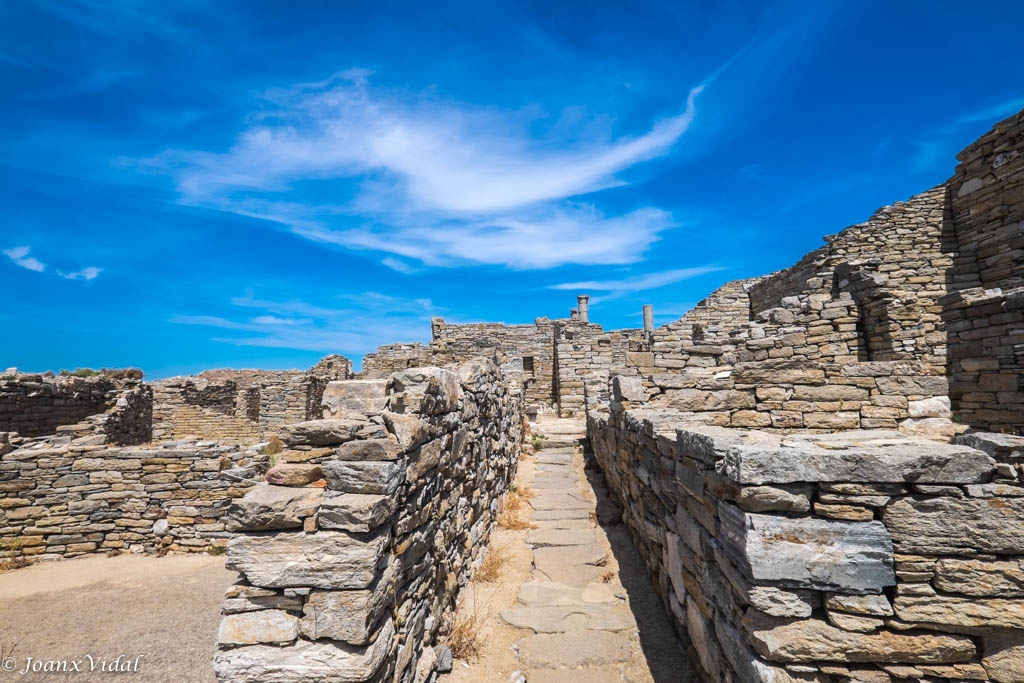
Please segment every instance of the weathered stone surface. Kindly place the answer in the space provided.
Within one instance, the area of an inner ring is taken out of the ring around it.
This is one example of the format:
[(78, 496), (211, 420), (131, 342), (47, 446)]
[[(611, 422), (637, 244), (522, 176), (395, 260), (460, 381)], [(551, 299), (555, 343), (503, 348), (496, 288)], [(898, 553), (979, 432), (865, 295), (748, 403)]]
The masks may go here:
[(928, 624), (963, 627), (1005, 628), (1024, 629), (1024, 600), (997, 598), (964, 598), (948, 596), (911, 596), (900, 594), (895, 598), (894, 607), (897, 616), (902, 620), (909, 623)]
[(574, 632), (554, 634), (537, 634), (524, 638), (519, 644), (519, 659), (524, 666), (542, 668), (576, 668), (609, 664), (628, 660), (632, 653), (632, 643), (628, 638), (620, 634), (601, 631), (574, 631)]
[(389, 412), (385, 412), (381, 414), (390, 433), (396, 437), (399, 446), (403, 452), (408, 452), (427, 440), (429, 436), (426, 425), (419, 417)]
[(883, 595), (858, 595), (828, 594), (825, 598), (825, 605), (827, 609), (872, 616), (893, 616), (893, 609), (887, 597)]
[(589, 583), (583, 586), (547, 581), (541, 582), (529, 582), (521, 585), (518, 595), (518, 599), (521, 604), (527, 606), (546, 606), (563, 605), (568, 606), (592, 603), (618, 603), (624, 599), (624, 594), (618, 595), (622, 590), (603, 583)]
[(311, 591), (302, 610), (303, 615), (299, 623), (299, 629), (302, 635), (310, 640), (329, 639), (356, 645), (364, 645), (369, 643), (383, 616), (395, 599), (394, 571), (389, 566), (374, 587), (364, 590), (327, 591), (316, 589)]
[(225, 599), (222, 605), (222, 614), (232, 614), (271, 609), (289, 611), (302, 611), (302, 599), (284, 595), (273, 590), (250, 586), (236, 584), (228, 588), (225, 592)]
[(341, 683), (361, 683), (368, 680), (378, 670), (390, 651), (394, 630), (393, 622), (389, 618), (377, 635), (373, 644), (365, 647), (351, 646), (335, 642), (312, 643), (300, 640), (292, 647), (282, 648), (262, 645), (235, 648), (218, 652), (214, 660), (214, 669), (219, 679), (248, 683), (301, 683), (311, 680)]
[(282, 439), (289, 445), (331, 446), (341, 444), (357, 438), (358, 432), (368, 424), (364, 415), (353, 413), (347, 413), (331, 419), (313, 420), (286, 425), (282, 431)]
[(324, 418), (332, 418), (352, 412), (368, 415), (376, 415), (383, 411), (387, 404), (387, 381), (382, 379), (370, 380), (350, 380), (329, 382), (324, 391), (322, 402)]
[(266, 474), (266, 483), (282, 486), (304, 486), (321, 478), (321, 469), (319, 465), (311, 464), (301, 464), (284, 463), (273, 466)]
[(786, 437), (779, 446), (774, 448), (757, 445), (738, 445), (731, 448), (720, 465), (720, 472), (740, 484), (758, 484), (804, 482), (850, 482), (974, 483), (984, 481), (995, 469), (995, 461), (985, 453), (971, 448), (944, 444), (891, 432), (862, 430), (854, 432)]
[(934, 584), (936, 588), (945, 592), (981, 597), (1024, 597), (1024, 560), (1020, 559), (1002, 561), (942, 558), (935, 565)]
[(559, 546), (593, 545), (596, 541), (596, 536), (593, 528), (587, 529), (539, 529), (530, 532), (527, 538), (527, 543), (536, 547)]
[(397, 460), (402, 454), (404, 450), (393, 437), (352, 441), (343, 444), (336, 449), (336, 459), (348, 461), (390, 461)]
[(396, 502), (393, 496), (355, 493), (338, 493), (330, 491), (323, 496), (318, 518), (319, 527), (326, 529), (341, 529), (352, 532), (370, 532), (389, 520), (395, 508)]
[(607, 553), (596, 545), (547, 547), (534, 549), (534, 562), (536, 574), (551, 581), (572, 584), (582, 584), (599, 579), (604, 570), (603, 566), (607, 559)]
[(517, 628), (529, 629), (537, 633), (559, 633), (586, 630), (623, 631), (635, 628), (636, 624), (627, 608), (623, 606), (596, 603), (572, 605), (551, 605), (528, 607), (518, 607), (502, 611), (499, 615), (503, 621)]
[(778, 619), (749, 610), (742, 621), (753, 647), (769, 661), (817, 663), (823, 661), (897, 663), (950, 663), (970, 661), (975, 655), (975, 645), (966, 636), (927, 634), (906, 634), (883, 631), (867, 634), (843, 631), (817, 619), (793, 620)]
[(933, 554), (972, 555), (980, 552), (1019, 554), (1024, 546), (1024, 498), (962, 499), (951, 497), (930, 497), (914, 496), (895, 501), (884, 510), (883, 520), (899, 552)]
[(218, 643), (222, 645), (249, 645), (263, 643), (283, 645), (294, 641), (298, 634), (298, 618), (281, 610), (262, 610), (226, 615), (221, 621), (218, 633)]
[(808, 519), (797, 520), (744, 512), (727, 503), (719, 503), (719, 510), (722, 547), (726, 554), (754, 581), (771, 581), (787, 586), (858, 593), (879, 593), (885, 587), (895, 584), (891, 539), (880, 522), (849, 522)]
[(284, 532), (233, 536), (228, 542), (227, 567), (242, 572), (252, 585), (266, 587), (308, 586), (331, 589), (356, 589), (369, 587), (377, 577), (381, 561), (390, 535), (386, 529), (363, 541), (341, 531), (322, 531), (315, 534), (300, 534)]
[(366, 461), (331, 461), (323, 464), (323, 474), (329, 488), (333, 490), (348, 493), (377, 494), (392, 494), (405, 479), (405, 461), (386, 461), (382, 462)]
[(773, 616), (786, 617), (809, 617), (814, 609), (821, 606), (820, 594), (816, 591), (795, 589), (784, 589), (773, 586), (756, 586), (751, 584), (747, 577), (743, 575), (723, 553), (720, 549), (716, 549), (715, 559), (725, 578), (740, 597), (743, 602), (760, 611)]
[(1001, 631), (984, 637), (984, 647), (982, 664), (989, 678), (997, 683), (1024, 683), (1024, 632), (1018, 631)]
[(646, 393), (643, 385), (643, 381), (640, 377), (616, 376), (612, 380), (612, 396), (613, 400), (622, 402), (623, 401), (641, 403), (646, 399)]
[(304, 519), (317, 513), (323, 494), (322, 489), (275, 486), (267, 484), (254, 487), (241, 498), (232, 503), (225, 517), (225, 529), (255, 531), (301, 527)]
[(829, 623), (836, 627), (847, 631), (865, 633), (869, 633), (877, 630), (883, 626), (885, 622), (881, 619), (867, 616), (849, 614), (842, 612), (828, 610), (827, 615)]
[(807, 512), (810, 508), (810, 498), (813, 493), (813, 487), (809, 485), (802, 486), (777, 487), (765, 486), (750, 486), (741, 488), (736, 499), (737, 506), (746, 511), (755, 512), (777, 511), (782, 512)]

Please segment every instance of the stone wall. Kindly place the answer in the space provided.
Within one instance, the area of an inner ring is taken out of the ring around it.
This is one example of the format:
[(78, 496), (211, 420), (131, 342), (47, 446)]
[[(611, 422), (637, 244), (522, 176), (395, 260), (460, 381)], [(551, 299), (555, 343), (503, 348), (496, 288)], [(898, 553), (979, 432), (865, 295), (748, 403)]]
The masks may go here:
[(989, 429), (1024, 434), (1024, 111), (996, 125), (993, 130), (958, 155), (961, 162), (948, 186), (958, 259), (949, 279), (951, 292), (945, 300), (943, 313), (950, 347), (949, 372), (954, 409), (964, 422)]
[[(482, 558), (501, 498), (514, 476), (523, 435), (523, 401), (521, 389), (489, 361), (470, 361), (453, 370), (422, 368), (395, 373), (387, 383), (369, 381), (332, 383), (327, 392), (333, 418), (294, 424), (284, 431), (289, 449), (267, 475), (267, 483), (251, 491), (234, 506), (231, 516), (234, 533), (228, 544), (228, 566), (241, 572), (241, 581), (226, 592), (215, 667), (219, 681), (424, 681), (433, 666), (433, 644), (451, 625), (451, 613), (459, 591)], [(388, 411), (373, 413), (380, 395), (385, 395)], [(318, 453), (320, 464), (310, 464), (308, 453)]]
[(164, 549), (187, 552), (203, 551), (216, 544), (223, 544), (227, 535), (222, 519), (231, 500), (242, 495), (256, 475), (256, 452), (204, 442), (168, 442), (153, 446), (111, 447), (103, 433), (83, 424), (54, 436), (29, 439), (7, 435), (0, 439), (0, 552), (49, 559), (112, 551), (144, 552)]
[(1024, 667), (1024, 574), (1024, 487), (1021, 483), (1024, 439), (980, 434), (964, 437), (960, 446), (869, 430), (816, 435), (784, 436), (688, 423), (675, 412), (629, 403), (637, 388), (627, 380), (617, 391), (619, 400), (608, 416), (590, 415), (588, 431), (596, 458), (623, 510), (623, 518), (704, 681), (717, 682), (968, 680), (1019, 681)]
[(205, 372), (195, 376), (176, 377), (152, 383), (154, 394), (154, 440), (180, 439), (191, 436), (222, 441), (252, 442), (275, 435), (286, 424), (319, 417), (324, 389), (330, 381), (347, 379), (352, 375), (350, 361), (342, 356), (332, 355), (324, 358), (307, 371), (218, 370)]
[(0, 379), (0, 431), (14, 432), (29, 437), (54, 434), (59, 426), (77, 423), (90, 416), (105, 412), (116, 400), (116, 393), (121, 383), (102, 376), (86, 377), (64, 376), (48, 376), (40, 374), (19, 374)]

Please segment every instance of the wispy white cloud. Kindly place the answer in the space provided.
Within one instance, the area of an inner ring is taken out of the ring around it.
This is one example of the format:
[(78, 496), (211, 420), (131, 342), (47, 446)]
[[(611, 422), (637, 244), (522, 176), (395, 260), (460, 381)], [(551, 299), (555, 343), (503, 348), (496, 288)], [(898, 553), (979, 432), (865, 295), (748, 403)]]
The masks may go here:
[(19, 246), (4, 250), (3, 253), (15, 264), (23, 268), (37, 272), (43, 272), (46, 266), (36, 258), (29, 256), (31, 249), (27, 246)]
[(623, 294), (650, 290), (655, 289), (713, 272), (724, 270), (721, 266), (708, 265), (704, 266), (679, 269), (615, 280), (597, 280), (562, 283), (549, 286), (550, 289), (608, 292)]
[(417, 272), (417, 268), (401, 260), (391, 257), (386, 257), (381, 260), (381, 264), (399, 273), (409, 275)]
[[(285, 348), (329, 353), (334, 352), (354, 355), (383, 344), (398, 341), (425, 341), (430, 333), (430, 318), (440, 312), (429, 299), (406, 299), (369, 291), (356, 295), (344, 295), (316, 303), (294, 300), (280, 301), (258, 298), (251, 293), (230, 299), (239, 316), (180, 315), (170, 318), (173, 323), (209, 328), (218, 331), (212, 339), (218, 342), (242, 346)], [(277, 315), (284, 311), (301, 312), (308, 317), (298, 318)], [(264, 313), (254, 317), (248, 312), (260, 308)], [(329, 306), (334, 302), (339, 303), (337, 307)]]
[(90, 281), (96, 278), (102, 272), (103, 268), (93, 267), (85, 267), (78, 271), (70, 272), (58, 271), (58, 276), (71, 280), (81, 280)]
[(956, 116), (949, 123), (931, 130), (921, 139), (912, 143), (918, 150), (911, 163), (912, 170), (915, 174), (930, 171), (940, 165), (951, 168), (955, 161), (955, 156), (971, 139), (970, 135), (965, 135), (970, 129), (980, 123), (994, 123), (1019, 111), (1024, 107), (1024, 97), (1017, 97), (983, 106)]
[[(306, 238), (352, 248), (379, 251), (433, 265), (477, 263), (506, 265), (516, 268), (545, 268), (566, 263), (615, 264), (636, 261), (660, 233), (676, 225), (667, 213), (649, 206), (609, 217), (591, 203), (570, 199), (626, 183), (619, 174), (638, 164), (668, 153), (694, 120), (700, 85), (689, 92), (681, 112), (654, 123), (642, 134), (615, 138), (588, 127), (589, 135), (567, 136), (558, 125), (538, 137), (536, 114), (488, 110), (373, 87), (365, 71), (352, 70), (323, 81), (265, 93), (267, 104), (255, 125), (241, 134), (227, 153), (169, 150), (145, 163), (175, 176), (182, 202), (276, 222)], [(358, 186), (353, 201), (328, 206), (302, 200), (300, 182), (317, 181)], [(391, 258), (383, 264), (402, 273), (410, 264)]]

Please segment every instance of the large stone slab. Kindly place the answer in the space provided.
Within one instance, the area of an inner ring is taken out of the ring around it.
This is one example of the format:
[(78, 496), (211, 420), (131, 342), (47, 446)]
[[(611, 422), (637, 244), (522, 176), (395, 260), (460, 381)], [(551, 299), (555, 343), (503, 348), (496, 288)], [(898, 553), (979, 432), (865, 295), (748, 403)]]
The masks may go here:
[(570, 585), (557, 582), (536, 581), (522, 584), (518, 594), (518, 601), (524, 606), (548, 606), (563, 605), (567, 606), (594, 603), (616, 604), (625, 600), (624, 590), (605, 583), (595, 582), (582, 585)]
[(322, 399), (323, 417), (330, 418), (350, 412), (355, 412), (367, 415), (377, 415), (387, 407), (387, 380), (383, 379), (332, 381), (327, 384)]
[(298, 618), (284, 611), (276, 610), (261, 610), (227, 615), (222, 618), (218, 633), (218, 644), (232, 646), (262, 643), (284, 645), (292, 642), (298, 637)]
[(350, 493), (377, 494), (391, 494), (404, 482), (406, 468), (404, 460), (379, 462), (369, 461), (331, 461), (323, 464), (322, 469), (329, 488), (335, 491)]
[(304, 683), (312, 680), (336, 683), (361, 683), (370, 679), (378, 670), (390, 651), (394, 634), (394, 626), (390, 617), (377, 635), (373, 644), (361, 647), (337, 642), (311, 642), (300, 640), (292, 647), (282, 648), (263, 645), (236, 648), (216, 653), (214, 667), (218, 680), (226, 680), (238, 683)]
[(892, 542), (884, 526), (879, 522), (847, 522), (809, 518), (795, 519), (743, 512), (730, 503), (719, 503), (720, 539), (724, 553), (754, 582), (772, 582), (784, 586), (854, 593), (880, 593), (884, 587), (895, 584)]
[(328, 591), (316, 589), (311, 591), (303, 608), (303, 615), (298, 628), (304, 637), (313, 640), (326, 638), (355, 645), (364, 645), (370, 642), (382, 618), (395, 598), (394, 572), (390, 566), (373, 588), (363, 590)]
[(1024, 559), (1000, 560), (985, 560), (950, 558), (942, 558), (935, 564), (934, 586), (944, 592), (961, 594), (980, 597), (1024, 597)]
[(352, 532), (370, 532), (389, 520), (395, 508), (396, 502), (395, 497), (389, 495), (327, 492), (323, 497), (318, 518), (320, 529), (340, 529)]
[(286, 425), (282, 431), (282, 439), (289, 445), (332, 446), (344, 443), (357, 438), (358, 432), (368, 425), (366, 417), (356, 413), (347, 413), (331, 419), (313, 420)]
[(935, 497), (907, 497), (891, 503), (884, 511), (883, 520), (900, 552), (925, 554), (974, 555), (980, 553), (991, 553), (1017, 555), (1024, 549), (1024, 498), (1006, 498), (974, 499), (939, 496)]
[(849, 482), (941, 484), (966, 484), (986, 481), (995, 470), (995, 460), (984, 452), (963, 446), (944, 444), (921, 438), (904, 436), (896, 432), (864, 430), (829, 434), (788, 436), (775, 447), (771, 443), (733, 445), (717, 467), (720, 473), (741, 484), (761, 484), (807, 482)]
[(547, 510), (593, 510), (593, 504), (581, 498), (581, 494), (573, 495), (567, 492), (560, 492), (558, 493), (540, 493), (534, 498), (530, 502), (531, 507), (538, 511)]
[(256, 531), (302, 527), (305, 519), (317, 513), (323, 496), (323, 490), (316, 488), (301, 488), (264, 484), (255, 487), (246, 493), (243, 497), (232, 502), (224, 518), (225, 528), (231, 531), (245, 530)]
[(524, 666), (542, 668), (574, 668), (603, 665), (626, 661), (631, 657), (633, 645), (629, 638), (619, 634), (602, 631), (577, 631), (568, 633), (552, 634), (537, 634), (524, 638), (519, 644), (519, 659)]
[(251, 584), (269, 588), (305, 586), (333, 589), (356, 589), (369, 587), (375, 580), (388, 544), (390, 532), (386, 527), (369, 538), (358, 538), (341, 531), (323, 531), (313, 534), (284, 532), (240, 535), (232, 537), (227, 544), (227, 568), (242, 572)]
[(518, 607), (502, 611), (499, 615), (503, 621), (517, 628), (528, 629), (538, 633), (558, 633), (585, 630), (621, 631), (637, 628), (629, 610), (623, 606), (597, 603), (572, 605), (552, 605), (524, 607)]
[(1015, 631), (999, 631), (984, 637), (984, 654), (982, 663), (990, 679), (998, 683), (1024, 683), (1024, 632), (1017, 630)]
[(539, 529), (530, 532), (527, 538), (527, 543), (536, 547), (560, 546), (593, 545), (597, 539), (595, 531), (591, 529)]
[(605, 571), (604, 566), (607, 560), (607, 553), (595, 544), (584, 546), (571, 546), (538, 548), (534, 550), (534, 561), (536, 576), (562, 583), (579, 585), (598, 580)]
[(966, 636), (928, 634), (911, 634), (882, 631), (870, 633), (856, 633), (843, 630), (816, 619), (787, 620), (768, 616), (749, 609), (743, 621), (743, 626), (751, 643), (759, 654), (770, 661), (798, 663), (817, 663), (822, 661), (920, 664), (932, 664), (966, 662), (974, 658), (976, 651), (973, 641)]
[(1014, 599), (972, 597), (968, 598), (935, 595), (923, 596), (910, 596), (901, 594), (896, 597), (893, 606), (897, 616), (905, 622), (917, 624), (931, 624), (962, 627), (1003, 628), (1024, 629), (1024, 600)]

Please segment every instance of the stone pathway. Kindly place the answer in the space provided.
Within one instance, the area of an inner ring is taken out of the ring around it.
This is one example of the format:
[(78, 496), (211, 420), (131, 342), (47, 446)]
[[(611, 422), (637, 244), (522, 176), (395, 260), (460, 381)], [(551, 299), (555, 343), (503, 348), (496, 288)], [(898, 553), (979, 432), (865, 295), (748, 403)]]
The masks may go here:
[[(531, 580), (518, 587), (518, 606), (500, 612), (500, 618), (509, 625), (532, 632), (521, 639), (514, 649), (522, 668), (519, 680), (529, 683), (564, 683), (583, 681), (590, 683), (684, 681), (693, 680), (683, 652), (677, 646), (673, 653), (674, 635), (663, 614), (643, 614), (645, 620), (660, 622), (657, 647), (658, 671), (652, 670), (651, 654), (642, 642), (633, 603), (623, 584), (608, 534), (597, 522), (597, 497), (583, 470), (582, 444), (585, 427), (580, 421), (547, 419), (540, 423), (538, 431), (546, 436), (543, 447), (532, 459), (536, 464), (534, 477), (518, 485), (532, 489), (533, 528), (526, 537), (534, 555)], [(652, 612), (649, 598), (641, 611)], [(615, 540), (620, 551), (624, 546), (622, 537)], [(636, 555), (626, 536), (625, 544)], [(635, 575), (629, 584), (637, 585)]]

